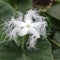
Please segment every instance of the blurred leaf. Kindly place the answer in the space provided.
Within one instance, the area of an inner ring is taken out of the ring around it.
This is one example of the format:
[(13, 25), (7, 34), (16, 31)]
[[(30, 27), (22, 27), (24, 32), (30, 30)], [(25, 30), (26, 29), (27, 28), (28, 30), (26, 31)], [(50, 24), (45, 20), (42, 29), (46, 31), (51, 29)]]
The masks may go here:
[[(11, 48), (10, 50), (5, 47), (2, 45), (0, 45), (0, 60), (17, 60), (17, 57), (22, 57), (19, 55), (21, 55), (20, 51), (19, 53), (16, 47), (15, 48), (14, 52)], [(13, 48), (14, 48), (14, 47), (13, 46)]]
[(12, 7), (8, 4), (5, 3), (0, 0), (0, 42), (5, 39), (3, 38), (7, 35), (4, 34), (2, 29), (3, 29), (4, 22), (8, 20), (9, 20), (10, 17), (14, 15), (14, 11)]
[(29, 36), (25, 35), (27, 36), (21, 36), (23, 37), (19, 36), (18, 36), (17, 40), (19, 44), (20, 46), (21, 44), (21, 48), (23, 43), (24, 45), (27, 41)]
[(20, 10), (21, 12), (25, 12), (32, 8), (32, 0), (3, 0), (3, 1), (8, 3), (12, 6), (14, 6), (12, 7), (16, 10)]
[(37, 50), (33, 52), (33, 51), (28, 52), (30, 51), (26, 52), (28, 57), (30, 57), (31, 60), (54, 60), (52, 55), (51, 52), (51, 48), (50, 44), (48, 40), (41, 40), (37, 42)]
[[(51, 48), (50, 43), (46, 40), (41, 40), (37, 42), (37, 49), (35, 50), (29, 50), (29, 51), (25, 49), (25, 53), (22, 51), (21, 53), (20, 49), (16, 48), (17, 47), (10, 49), (7, 48), (9, 47), (4, 47), (0, 45), (1, 46), (0, 49), (0, 60), (54, 60), (52, 55), (51, 52)], [(9, 44), (9, 46), (10, 46), (10, 45)]]
[(59, 4), (52, 6), (47, 12), (48, 14), (57, 19), (60, 20), (60, 4)]
[(56, 40), (60, 45), (60, 32), (56, 31), (54, 38), (54, 40)]
[(4, 17), (8, 16), (6, 17), (13, 15), (14, 14), (14, 10), (13, 9), (10, 5), (5, 3), (1, 1), (0, 2), (0, 17)]
[(51, 19), (52, 28), (55, 30), (59, 30), (60, 32), (60, 21), (56, 19), (51, 18), (53, 19)]
[(21, 10), (19, 11), (25, 12), (31, 9), (32, 9), (32, 0), (20, 0), (20, 1), (19, 5), (17, 2), (18, 6), (18, 10)]
[(60, 49), (57, 49), (53, 51), (54, 59), (55, 60), (60, 60)]
[(52, 40), (51, 38), (50, 41), (52, 44), (52, 49), (55, 49), (53, 50), (58, 49), (60, 48), (60, 31), (56, 31)]

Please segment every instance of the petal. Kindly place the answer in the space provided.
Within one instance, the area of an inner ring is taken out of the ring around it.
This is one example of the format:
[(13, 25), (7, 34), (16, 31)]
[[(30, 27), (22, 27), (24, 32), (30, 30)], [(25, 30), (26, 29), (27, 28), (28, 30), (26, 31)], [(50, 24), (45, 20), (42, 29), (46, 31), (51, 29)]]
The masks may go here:
[(23, 28), (22, 30), (18, 32), (19, 37), (20, 36), (23, 36), (27, 34), (28, 34), (28, 29), (27, 28)]
[(25, 23), (32, 23), (32, 19), (31, 15), (27, 14), (26, 14), (24, 19)]
[(25, 25), (25, 23), (23, 22), (17, 21), (12, 22), (15, 24), (13, 25), (16, 25), (18, 27), (24, 27)]
[(9, 32), (8, 34), (11, 40), (12, 39), (16, 39), (17, 37), (18, 28), (14, 28), (11, 32), (10, 30), (10, 34)]
[(15, 21), (15, 18), (13, 17), (12, 16), (11, 21)]
[(15, 20), (22, 21), (23, 19), (23, 14), (21, 12), (17, 12), (18, 16), (19, 17)]
[(40, 38), (40, 34), (39, 33), (36, 29), (32, 28), (33, 29), (29, 30), (30, 34), (32, 34), (38, 38)]
[(32, 23), (32, 27), (34, 28), (38, 28), (41, 27), (41, 22), (34, 22), (36, 23)]

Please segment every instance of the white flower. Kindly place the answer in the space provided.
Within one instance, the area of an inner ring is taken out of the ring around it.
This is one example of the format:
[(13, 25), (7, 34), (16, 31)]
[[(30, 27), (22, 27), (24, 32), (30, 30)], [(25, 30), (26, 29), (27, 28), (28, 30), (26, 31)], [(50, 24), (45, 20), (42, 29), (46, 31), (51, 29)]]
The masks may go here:
[[(47, 22), (45, 21), (45, 17), (39, 15), (37, 11), (33, 10), (29, 10), (25, 15), (23, 20), (23, 14), (19, 12), (19, 16), (16, 20), (13, 16), (11, 19), (11, 20), (5, 23), (4, 28), (6, 33), (10, 39), (14, 39), (16, 41), (18, 36), (24, 36), (28, 34), (29, 34), (29, 38), (27, 44), (28, 45), (30, 45), (26, 47), (29, 48), (35, 48), (35, 45), (37, 41), (38, 38), (39, 40), (40, 36), (41, 36), (45, 37), (46, 35), (46, 30)], [(7, 29), (6, 30), (6, 28), (7, 28)]]

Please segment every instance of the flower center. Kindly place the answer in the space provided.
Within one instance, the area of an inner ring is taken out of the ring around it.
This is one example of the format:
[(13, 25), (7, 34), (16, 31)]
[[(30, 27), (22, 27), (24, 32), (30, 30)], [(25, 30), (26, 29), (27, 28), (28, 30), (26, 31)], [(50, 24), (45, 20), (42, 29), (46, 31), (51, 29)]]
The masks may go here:
[(28, 24), (26, 27), (29, 28), (32, 26)]

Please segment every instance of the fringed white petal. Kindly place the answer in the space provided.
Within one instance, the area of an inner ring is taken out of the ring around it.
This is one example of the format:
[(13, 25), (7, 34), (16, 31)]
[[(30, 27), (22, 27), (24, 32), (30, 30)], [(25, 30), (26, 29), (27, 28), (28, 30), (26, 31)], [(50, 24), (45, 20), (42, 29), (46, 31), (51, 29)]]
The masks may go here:
[(29, 30), (30, 34), (32, 34), (34, 36), (38, 38), (40, 38), (40, 34), (39, 33), (36, 29), (32, 28), (33, 29)]
[[(39, 40), (40, 36), (43, 36), (43, 38), (46, 37), (46, 32), (47, 22), (45, 20), (46, 18), (42, 16), (41, 17), (38, 13), (38, 11), (34, 10), (29, 10), (25, 15), (23, 19), (23, 14), (20, 12), (18, 12), (19, 14), (18, 18), (15, 19), (14, 17), (10, 18), (12, 19), (10, 20), (6, 22), (5, 22), (4, 26), (4, 30), (6, 33), (10, 38), (10, 39), (14, 39), (16, 41), (17, 40), (17, 36), (24, 36), (28, 34), (29, 34), (29, 38), (27, 44), (28, 44), (30, 45), (26, 47), (29, 48), (35, 48), (35, 44), (36, 44), (38, 38)], [(31, 36), (30, 37), (30, 35), (31, 35)]]
[(29, 9), (28, 14), (33, 17), (34, 15), (34, 17), (38, 15), (38, 11), (34, 10), (30, 10)]
[(24, 22), (27, 23), (32, 23), (33, 19), (32, 21), (32, 17), (28, 12), (26, 15), (25, 13)]
[(17, 34), (18, 30), (19, 29), (15, 28), (13, 30), (8, 33), (8, 36), (11, 38), (9, 39), (13, 39), (16, 40), (17, 38)]
[(25, 25), (25, 23), (23, 22), (18, 21), (14, 21), (13, 24), (18, 27), (21, 28), (22, 26), (22, 29)]
[(22, 30), (18, 32), (18, 35), (21, 36), (26, 36), (24, 35), (28, 34), (28, 29), (27, 28), (23, 28)]
[(18, 21), (22, 21), (23, 19), (23, 14), (21, 12), (17, 12), (18, 16), (19, 17), (15, 19)]
[(41, 26), (41, 22), (35, 22), (32, 24), (33, 28), (39, 29)]
[(30, 36), (30, 38), (28, 40), (27, 44), (26, 44), (28, 49), (33, 48), (37, 48), (35, 46), (38, 38), (35, 36), (34, 35)]

